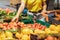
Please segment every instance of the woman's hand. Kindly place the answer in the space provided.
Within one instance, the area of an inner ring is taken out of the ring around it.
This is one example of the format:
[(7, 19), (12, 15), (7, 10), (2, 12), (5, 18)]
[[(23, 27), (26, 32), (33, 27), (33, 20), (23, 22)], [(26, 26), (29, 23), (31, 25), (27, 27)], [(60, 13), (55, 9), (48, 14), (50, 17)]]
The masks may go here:
[(50, 13), (55, 11), (51, 11), (43, 10), (42, 13)]
[(15, 21), (18, 22), (19, 16), (16, 15), (12, 20), (13, 23)]
[(46, 13), (48, 12), (46, 10), (41, 12), (42, 16), (44, 16), (47, 22), (50, 21), (48, 19), (48, 15)]
[(50, 13), (54, 11), (48, 11), (45, 13)]
[(14, 21), (18, 22), (18, 19), (21, 12), (22, 14), (22, 10), (23, 11), (25, 7), (25, 2), (24, 4), (23, 0), (21, 0), (21, 4), (18, 11), (16, 16), (11, 20)]
[(46, 13), (48, 11), (46, 10), (42, 10), (41, 14), (42, 13)]

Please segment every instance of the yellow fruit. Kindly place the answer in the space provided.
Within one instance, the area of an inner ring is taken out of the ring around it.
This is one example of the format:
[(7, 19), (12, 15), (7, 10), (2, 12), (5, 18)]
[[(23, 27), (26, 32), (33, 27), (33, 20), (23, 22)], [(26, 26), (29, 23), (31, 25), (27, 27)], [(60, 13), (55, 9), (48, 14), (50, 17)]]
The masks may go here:
[(25, 34), (30, 34), (34, 32), (30, 29), (26, 28), (22, 30), (22, 33)]
[(34, 33), (36, 34), (40, 33), (44, 34), (46, 32), (38, 29), (37, 29), (33, 31), (35, 32)]
[(54, 31), (56, 26), (54, 25), (50, 25), (49, 29), (53, 31), (53, 29)]
[(13, 38), (13, 34), (11, 32), (7, 31), (6, 30), (5, 34), (7, 38), (12, 39)]
[(55, 30), (56, 31), (60, 33), (60, 28), (58, 27), (56, 27)]
[(23, 35), (21, 40), (30, 40), (30, 37), (27, 35)]
[(36, 34), (40, 32), (39, 31), (41, 30), (38, 29), (34, 30), (35, 35)]
[(56, 34), (59, 32), (57, 31), (51, 31), (51, 33)]
[(56, 26), (60, 28), (60, 25), (58, 25)]
[(0, 38), (1, 40), (5, 40), (6, 36), (3, 32), (0, 36)]
[(58, 31), (60, 30), (60, 28), (56, 27), (55, 30)]
[(46, 33), (48, 34), (52, 32), (51, 31), (49, 28), (46, 28), (45, 30), (45, 34)]
[(23, 36), (22, 32), (21, 34), (17, 32), (15, 36), (19, 39)]

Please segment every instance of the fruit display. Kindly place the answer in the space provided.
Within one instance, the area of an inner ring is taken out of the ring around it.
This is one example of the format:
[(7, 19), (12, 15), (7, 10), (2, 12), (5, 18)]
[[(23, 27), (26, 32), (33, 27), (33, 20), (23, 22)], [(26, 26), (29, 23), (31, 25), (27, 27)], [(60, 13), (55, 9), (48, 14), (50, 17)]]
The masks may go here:
[[(16, 40), (14, 39), (23, 40), (39, 40), (37, 39), (42, 40), (52, 40), (59, 39), (60, 37), (60, 31), (59, 28), (60, 30), (60, 25), (55, 26), (57, 25), (50, 25), (50, 27), (48, 29), (47, 27), (42, 25), (38, 23), (30, 24), (24, 24), (23, 22), (19, 22), (15, 23), (17, 22), (12, 22), (8, 23), (4, 22), (6, 23), (0, 23), (0, 35), (2, 35), (2, 36), (1, 40), (7, 39)], [(36, 37), (36, 38), (35, 39), (35, 37)]]
[[(16, 12), (11, 11), (10, 9), (7, 8), (7, 9), (2, 9), (2, 8), (0, 8), (0, 20), (4, 22), (0, 22), (0, 40), (60, 40), (60, 25), (51, 25), (48, 27), (46, 25), (42, 25), (40, 23), (34, 23), (34, 24), (26, 24), (22, 22), (6, 22), (7, 20), (11, 20), (16, 15)], [(24, 17), (20, 15), (23, 19), (26, 19), (24, 18), (26, 16), (24, 15)], [(30, 19), (27, 17), (27, 19)], [(4, 21), (5, 21), (5, 22)]]
[(4, 9), (0, 8), (0, 22), (4, 22), (6, 20), (10, 20), (15, 16), (16, 12), (14, 12), (14, 11), (9, 9), (9, 8)]
[[(0, 29), (5, 30), (13, 29), (16, 28), (14, 29), (21, 28), (26, 28), (36, 29), (45, 30), (46, 26), (41, 25), (37, 23), (31, 24), (25, 24), (22, 22), (9, 22), (11, 23), (3, 22), (5, 23), (0, 23)], [(28, 29), (28, 30), (29, 30), (30, 29)]]
[[(0, 22), (7, 22), (5, 21), (10, 22), (12, 18), (14, 18), (17, 13), (17, 12), (14, 11), (9, 9), (9, 8), (4, 9), (0, 8)], [(23, 19), (21, 20), (26, 19), (27, 19), (31, 20), (32, 18), (32, 16), (28, 15), (21, 13), (23, 14), (21, 14), (19, 19)]]

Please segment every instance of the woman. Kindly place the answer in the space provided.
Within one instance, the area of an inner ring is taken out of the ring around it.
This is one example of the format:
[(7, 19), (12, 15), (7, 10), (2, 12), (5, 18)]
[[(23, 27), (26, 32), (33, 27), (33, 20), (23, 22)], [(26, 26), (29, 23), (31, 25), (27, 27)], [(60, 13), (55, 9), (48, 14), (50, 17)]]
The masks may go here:
[(20, 14), (21, 14), (25, 7), (28, 9), (28, 14), (34, 15), (38, 15), (37, 16), (41, 14), (43, 14), (44, 17), (45, 16), (46, 18), (46, 14), (44, 14), (46, 12), (46, 8), (47, 8), (46, 4), (46, 0), (21, 0), (21, 4), (18, 11), (16, 16), (11, 20), (13, 21), (18, 20)]

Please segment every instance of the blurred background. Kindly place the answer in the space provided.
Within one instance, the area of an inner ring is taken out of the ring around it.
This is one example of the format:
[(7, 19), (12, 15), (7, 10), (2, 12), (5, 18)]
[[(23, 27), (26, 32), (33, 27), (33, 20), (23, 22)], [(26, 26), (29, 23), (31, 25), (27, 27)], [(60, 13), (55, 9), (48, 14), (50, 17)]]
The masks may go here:
[[(15, 5), (21, 2), (19, 1), (21, 0), (0, 0), (0, 7), (3, 8), (9, 8), (13, 10), (16, 10), (16, 6)], [(60, 0), (47, 0), (47, 2), (48, 8), (46, 9), (51, 10), (56, 9), (60, 9)]]
[(14, 7), (10, 6), (10, 0), (0, 0), (0, 8), (10, 8), (12, 10), (16, 10)]

